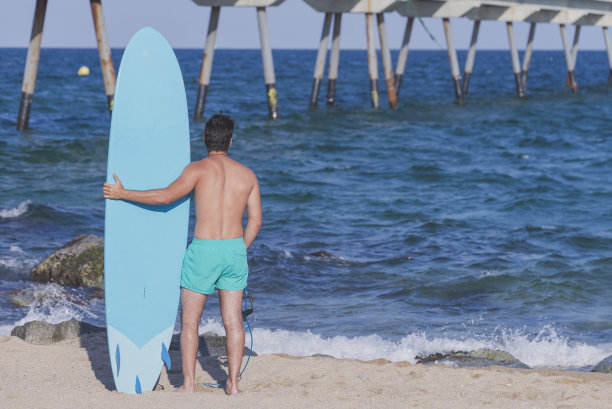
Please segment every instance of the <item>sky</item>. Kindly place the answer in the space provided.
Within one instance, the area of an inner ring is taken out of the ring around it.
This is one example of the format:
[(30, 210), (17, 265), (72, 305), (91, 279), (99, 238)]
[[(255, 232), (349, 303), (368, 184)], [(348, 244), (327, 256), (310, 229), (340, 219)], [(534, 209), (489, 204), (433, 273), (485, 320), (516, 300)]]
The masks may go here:
[[(188, 48), (203, 49), (208, 25), (210, 7), (199, 6), (190, 0), (102, 0), (110, 47), (123, 49), (136, 31), (145, 26), (152, 26), (162, 33), (174, 48)], [(324, 15), (316, 11), (301, 0), (287, 0), (279, 6), (267, 8), (271, 44), (273, 49), (316, 49), (320, 38)], [(89, 0), (49, 0), (43, 33), (42, 47), (96, 48), (96, 41)], [(241, 49), (260, 48), (255, 9), (248, 7), (226, 7), (221, 9), (216, 46), (220, 49)], [(14, 0), (0, 3), (0, 47), (28, 47), (36, 0)], [(441, 19), (425, 18), (423, 22), (427, 31), (420, 22), (415, 21), (410, 45), (410, 49), (440, 49), (446, 47)], [(364, 49), (366, 45), (364, 14), (344, 14), (342, 22), (341, 49)], [(486, 21), (481, 23), (477, 49), (508, 49), (507, 31), (504, 22)], [(559, 26), (550, 24), (539, 24), (536, 30), (534, 49), (562, 49)], [(400, 47), (407, 19), (395, 12), (385, 14), (388, 37), (392, 50)], [(603, 50), (605, 46), (601, 27), (584, 26), (581, 31), (579, 49)], [(468, 49), (473, 22), (464, 18), (451, 20), (455, 44), (458, 49)], [(529, 25), (518, 21), (515, 25), (516, 41), (520, 49), (525, 47)], [(568, 27), (568, 42), (572, 41), (574, 27)], [(433, 34), (435, 41), (428, 36), (427, 29)]]

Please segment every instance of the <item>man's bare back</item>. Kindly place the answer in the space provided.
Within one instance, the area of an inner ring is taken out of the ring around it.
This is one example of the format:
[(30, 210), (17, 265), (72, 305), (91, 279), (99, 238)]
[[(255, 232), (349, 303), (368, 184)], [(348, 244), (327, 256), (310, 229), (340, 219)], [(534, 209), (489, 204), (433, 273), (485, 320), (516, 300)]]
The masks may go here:
[[(254, 189), (258, 189), (256, 176), (251, 170), (224, 154), (217, 154), (213, 153), (208, 157), (191, 164), (189, 171), (194, 173), (197, 177), (194, 192), (196, 207), (196, 222), (194, 236), (199, 239), (213, 240), (243, 237), (242, 217), (246, 208), (249, 212), (249, 200)], [(259, 192), (252, 196), (251, 205), (258, 205), (254, 201)]]

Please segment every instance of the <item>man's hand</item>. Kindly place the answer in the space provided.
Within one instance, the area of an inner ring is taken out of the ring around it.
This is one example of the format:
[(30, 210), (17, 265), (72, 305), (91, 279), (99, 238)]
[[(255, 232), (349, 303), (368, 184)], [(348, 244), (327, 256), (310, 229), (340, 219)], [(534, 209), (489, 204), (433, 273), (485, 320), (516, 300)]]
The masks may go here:
[(117, 183), (115, 184), (104, 183), (103, 192), (105, 199), (123, 199), (125, 196), (125, 190), (121, 182), (115, 173), (113, 173), (113, 177)]

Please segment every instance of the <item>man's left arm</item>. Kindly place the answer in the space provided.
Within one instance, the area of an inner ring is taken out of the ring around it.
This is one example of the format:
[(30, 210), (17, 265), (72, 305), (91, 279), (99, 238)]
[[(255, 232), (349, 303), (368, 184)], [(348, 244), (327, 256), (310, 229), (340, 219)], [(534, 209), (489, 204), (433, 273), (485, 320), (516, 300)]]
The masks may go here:
[(105, 183), (103, 188), (104, 198), (109, 199), (124, 200), (148, 204), (158, 205), (169, 204), (187, 195), (194, 189), (197, 182), (197, 173), (194, 164), (190, 164), (185, 168), (180, 176), (166, 188), (140, 191), (125, 189), (116, 174), (113, 174), (116, 184), (111, 184)]

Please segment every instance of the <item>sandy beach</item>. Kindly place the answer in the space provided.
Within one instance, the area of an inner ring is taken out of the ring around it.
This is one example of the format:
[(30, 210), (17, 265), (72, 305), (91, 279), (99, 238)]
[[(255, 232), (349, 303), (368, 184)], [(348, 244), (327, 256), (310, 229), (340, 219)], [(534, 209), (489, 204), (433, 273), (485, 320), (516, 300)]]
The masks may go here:
[[(413, 365), (406, 362), (393, 363), (385, 360), (367, 361), (321, 357), (295, 357), (284, 355), (263, 355), (252, 358), (241, 382), (242, 395), (226, 396), (220, 388), (200, 386), (194, 395), (181, 395), (172, 390), (181, 381), (179, 352), (172, 351), (172, 361), (175, 366), (171, 371), (162, 370), (157, 390), (140, 396), (120, 394), (114, 391), (105, 337), (98, 335), (47, 345), (32, 345), (16, 337), (0, 337), (0, 408), (32, 408), (103, 408), (116, 407), (139, 408), (200, 408), (205, 407), (228, 408), (244, 407), (265, 408), (412, 408), (609, 408), (612, 401), (612, 375), (548, 370), (526, 370), (497, 367), (461, 369), (439, 365), (433, 366)], [(196, 372), (197, 383), (211, 383), (223, 379), (226, 362), (222, 357), (199, 357)]]

